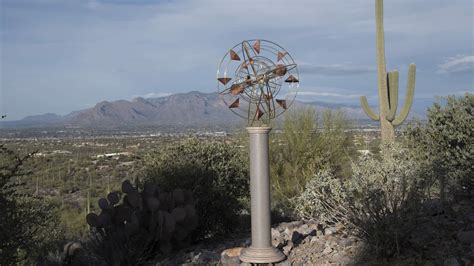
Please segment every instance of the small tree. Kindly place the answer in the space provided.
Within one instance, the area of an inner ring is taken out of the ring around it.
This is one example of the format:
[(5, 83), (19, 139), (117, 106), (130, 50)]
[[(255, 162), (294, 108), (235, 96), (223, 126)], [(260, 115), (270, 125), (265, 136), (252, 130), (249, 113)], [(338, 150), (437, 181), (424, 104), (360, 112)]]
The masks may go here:
[(221, 142), (209, 142), (192, 139), (172, 144), (160, 150), (155, 151), (147, 156), (145, 160), (145, 171), (146, 179), (155, 183), (167, 190), (178, 188), (187, 189), (192, 191), (196, 201), (196, 205), (199, 221), (196, 238), (201, 238), (218, 233), (226, 233), (232, 231), (236, 228), (238, 217), (243, 208), (243, 202), (247, 199), (249, 191), (248, 164), (239, 147)]
[(38, 260), (48, 252), (51, 248), (55, 248), (58, 241), (62, 240), (62, 231), (56, 226), (60, 223), (55, 206), (44, 199), (29, 194), (25, 192), (26, 189), (23, 182), (21, 182), (21, 177), (30, 173), (23, 166), (24, 161), (30, 158), (31, 154), (21, 156), (1, 145), (0, 146), (0, 242), (0, 265), (31, 264)]
[(349, 133), (345, 132), (349, 124), (343, 112), (339, 111), (325, 110), (320, 117), (313, 108), (302, 108), (304, 109), (294, 110), (287, 113), (284, 120), (282, 133), (274, 136), (274, 140), (270, 148), (271, 172), (274, 197), (276, 206), (285, 212), (293, 212), (294, 208), (293, 199), (302, 193), (308, 180), (312, 177), (314, 173), (324, 169), (331, 169), (332, 173), (338, 177), (349, 176), (350, 170), (350, 154), (353, 152), (354, 146)]
[[(440, 98), (440, 100), (427, 110), (428, 123), (425, 125), (419, 125), (409, 128), (405, 131), (405, 135), (418, 152), (420, 158), (430, 165), (430, 169), (439, 182), (441, 197), (445, 198), (446, 191), (456, 192), (471, 193), (474, 188), (473, 180), (474, 172), (474, 95), (467, 92), (464, 96), (460, 97), (451, 96)], [(453, 195), (457, 193), (449, 193)]]

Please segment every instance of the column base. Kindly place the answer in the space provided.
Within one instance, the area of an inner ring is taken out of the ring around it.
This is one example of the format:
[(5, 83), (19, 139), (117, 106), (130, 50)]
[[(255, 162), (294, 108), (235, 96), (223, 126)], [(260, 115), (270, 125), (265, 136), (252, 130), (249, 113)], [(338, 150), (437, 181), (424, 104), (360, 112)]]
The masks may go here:
[(239, 257), (240, 260), (244, 262), (251, 263), (275, 263), (280, 262), (286, 259), (286, 257), (281, 251), (274, 247), (262, 248), (251, 247), (243, 249), (241, 254)]

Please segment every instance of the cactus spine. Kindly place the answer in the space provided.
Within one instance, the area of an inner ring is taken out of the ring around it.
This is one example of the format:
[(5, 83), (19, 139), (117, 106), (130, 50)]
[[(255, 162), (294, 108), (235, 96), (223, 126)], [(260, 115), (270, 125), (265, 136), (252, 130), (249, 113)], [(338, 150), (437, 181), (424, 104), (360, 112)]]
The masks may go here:
[(397, 70), (391, 71), (387, 73), (386, 68), (385, 56), (384, 39), (383, 14), (383, 0), (375, 0), (376, 12), (376, 35), (377, 57), (378, 90), (379, 100), (379, 114), (377, 114), (369, 107), (366, 96), (361, 96), (360, 100), (362, 108), (369, 117), (374, 120), (380, 120), (381, 128), (382, 141), (387, 142), (393, 141), (395, 138), (394, 126), (401, 124), (407, 117), (413, 102), (414, 91), (415, 87), (415, 78), (416, 68), (415, 64), (410, 64), (408, 71), (407, 89), (404, 106), (397, 117), (396, 113), (398, 104), (399, 74)]

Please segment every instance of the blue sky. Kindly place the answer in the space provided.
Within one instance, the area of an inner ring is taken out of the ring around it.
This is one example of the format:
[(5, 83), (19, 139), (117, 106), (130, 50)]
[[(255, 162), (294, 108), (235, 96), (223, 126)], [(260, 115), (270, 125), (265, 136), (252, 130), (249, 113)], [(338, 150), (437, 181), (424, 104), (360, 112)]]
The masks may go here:
[[(185, 0), (179, 1), (127, 0), (0, 0), (0, 34), (1, 38), (0, 77), (0, 113), (7, 114), (10, 121), (29, 115), (51, 112), (62, 114), (90, 107), (103, 100), (131, 99), (138, 96), (155, 97), (194, 90), (205, 92), (216, 92), (216, 71), (218, 62), (228, 49), (244, 39), (260, 38), (274, 41), (287, 49), (299, 65), (301, 85), (299, 99), (358, 104), (359, 95), (366, 95), (373, 104), (376, 100), (375, 38), (374, 1), (365, 0), (334, 1), (330, 0), (284, 1), (273, 0), (253, 1)], [(385, 24), (387, 68), (400, 70), (401, 101), (403, 101), (408, 63), (417, 63), (415, 102), (432, 102), (436, 95), (461, 94), (474, 91), (474, 0), (385, 0)]]

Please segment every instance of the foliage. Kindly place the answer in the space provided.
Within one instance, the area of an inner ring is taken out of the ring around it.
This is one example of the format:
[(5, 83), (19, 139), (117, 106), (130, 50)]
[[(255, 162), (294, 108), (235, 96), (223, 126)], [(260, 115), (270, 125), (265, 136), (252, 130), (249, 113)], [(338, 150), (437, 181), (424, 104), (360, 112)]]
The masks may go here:
[(393, 143), (382, 146), (383, 159), (379, 160), (373, 157), (365, 156), (357, 164), (353, 164), (353, 176), (341, 182), (335, 178), (327, 171), (320, 172), (309, 181), (305, 191), (297, 200), (298, 206), (298, 214), (304, 218), (320, 218), (327, 222), (334, 222), (338, 221), (356, 229), (359, 235), (366, 241), (376, 254), (387, 256), (396, 256), (415, 226), (415, 220), (420, 210), (424, 195), (424, 188), (423, 181), (419, 177), (419, 163), (413, 159), (413, 155), (399, 144)]
[(30, 158), (31, 154), (21, 156), (10, 150), (0, 145), (0, 229), (0, 264), (11, 265), (11, 264), (24, 263), (29, 264), (41, 260), (42, 255), (46, 254), (46, 251), (56, 246), (58, 242), (62, 240), (62, 234), (61, 230), (57, 225), (59, 221), (56, 207), (47, 200), (43, 198), (37, 197), (25, 192), (24, 182), (20, 179), (30, 172), (23, 167), (24, 162)]
[(243, 202), (248, 196), (249, 191), (248, 176), (248, 163), (238, 146), (219, 142), (208, 142), (191, 139), (182, 142), (170, 145), (161, 150), (156, 151), (145, 158), (146, 170), (145, 169), (146, 180), (155, 182), (165, 189), (170, 190), (177, 188), (187, 189), (192, 191), (196, 201), (196, 207), (199, 219), (199, 225), (196, 231), (195, 239), (201, 238), (218, 233), (226, 233), (235, 229), (237, 222), (237, 218), (243, 207)]
[(353, 164), (354, 175), (344, 185), (347, 194), (346, 203), (350, 222), (374, 250), (375, 254), (387, 256), (397, 255), (414, 228), (416, 218), (421, 208), (424, 197), (424, 183), (420, 176), (420, 166), (407, 149), (396, 143), (382, 145), (382, 157), (380, 161), (372, 157), (365, 157), (357, 164)]
[(122, 191), (126, 194), (119, 205), (120, 197), (116, 191), (108, 194), (107, 199), (103, 198), (99, 199), (99, 205), (102, 210), (100, 214), (91, 213), (87, 215), (87, 222), (93, 229), (92, 240), (87, 244), (97, 258), (101, 258), (109, 265), (134, 265), (141, 264), (157, 256), (159, 252), (166, 253), (170, 252), (173, 248), (186, 246), (190, 239), (190, 233), (197, 227), (197, 218), (191, 192), (176, 189), (168, 193), (163, 191), (156, 186), (150, 183), (145, 184), (144, 190), (139, 193), (137, 189), (132, 186), (129, 181), (124, 181), (122, 185)]
[(306, 185), (303, 193), (294, 200), (295, 212), (298, 217), (305, 219), (315, 219), (323, 223), (347, 222), (347, 210), (345, 209), (347, 200), (347, 195), (341, 180), (337, 178), (329, 171), (326, 169), (320, 171), (310, 179)]
[(350, 157), (354, 150), (354, 146), (349, 133), (345, 132), (349, 124), (343, 111), (325, 110), (320, 118), (313, 108), (299, 109), (291, 111), (286, 114), (283, 125), (283, 133), (274, 135), (275, 140), (270, 147), (271, 151), (270, 155), (271, 173), (272, 179), (274, 204), (284, 212), (291, 214), (295, 208), (293, 199), (302, 193), (307, 182), (311, 178), (315, 172), (325, 169), (332, 171), (336, 176), (341, 177), (346, 176), (350, 174)]
[(430, 166), (426, 170), (433, 174), (439, 182), (441, 191), (441, 197), (444, 198), (446, 192), (451, 192), (447, 195), (455, 195), (459, 192), (470, 193), (474, 190), (474, 182), (472, 178), (474, 175), (474, 136), (474, 95), (468, 93), (461, 97), (449, 96), (436, 103), (428, 109), (428, 123), (425, 125), (419, 125), (406, 129), (405, 134), (411, 145), (418, 153), (419, 160), (422, 160)]

